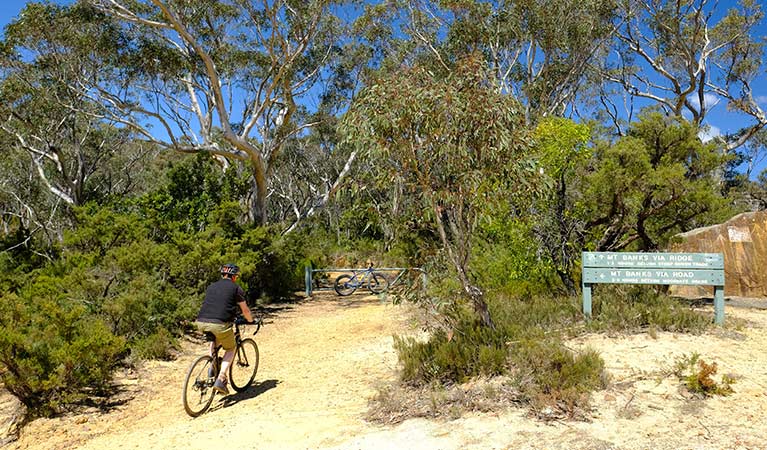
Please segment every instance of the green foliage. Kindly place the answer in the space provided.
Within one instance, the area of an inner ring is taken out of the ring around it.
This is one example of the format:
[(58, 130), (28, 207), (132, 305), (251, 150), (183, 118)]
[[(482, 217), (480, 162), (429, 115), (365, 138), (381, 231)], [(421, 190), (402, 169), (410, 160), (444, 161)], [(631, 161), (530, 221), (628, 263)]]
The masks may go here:
[(513, 97), (496, 94), (487, 84), (487, 72), (483, 69), (481, 58), (475, 57), (462, 61), (453, 73), (438, 77), (425, 68), (418, 67), (376, 80), (363, 92), (344, 118), (341, 127), (346, 143), (373, 154), (387, 163), (384, 176), (405, 176), (404, 182), (423, 198), (423, 206), (431, 208), (433, 203), (449, 209), (465, 203), (477, 209), (480, 202), (486, 202), (490, 191), (501, 187), (500, 182), (510, 184), (520, 182), (519, 160), (526, 143), (526, 131), (517, 101)]
[(395, 336), (394, 345), (402, 365), (402, 380), (416, 384), (437, 381), (446, 383), (467, 381), (469, 378), (482, 375), (491, 376), (505, 373), (507, 352), (501, 335), (473, 321), (472, 324), (460, 329), (458, 334), (449, 336), (443, 331), (435, 333), (424, 343), (408, 337), (403, 338)]
[(534, 134), (535, 144), (534, 148), (540, 167), (540, 174), (545, 187), (533, 201), (531, 209), (535, 212), (528, 219), (531, 234), (537, 242), (537, 246), (550, 264), (552, 271), (558, 275), (568, 293), (575, 293), (575, 285), (570, 275), (583, 248), (582, 237), (583, 233), (582, 218), (578, 213), (579, 182), (591, 159), (593, 153), (587, 145), (591, 134), (589, 127), (561, 118), (552, 117), (542, 120), (536, 127)]
[(588, 325), (596, 330), (637, 330), (652, 327), (657, 330), (666, 331), (699, 333), (711, 326), (712, 320), (709, 314), (703, 314), (683, 305), (680, 300), (671, 298), (651, 287), (640, 286), (620, 287), (610, 286), (608, 290), (596, 285), (593, 303), (593, 319)]
[(478, 220), (497, 203), (504, 204), (507, 195), (521, 196), (531, 188), (526, 177), (530, 165), (523, 155), (529, 140), (519, 102), (511, 96), (502, 94), (493, 88), (482, 55), (474, 54), (458, 61), (452, 70), (436, 73), (421, 65), (376, 79), (361, 93), (342, 121), (341, 130), (347, 144), (386, 162), (382, 168), (382, 176), (396, 179), (402, 183), (401, 188), (419, 200), (412, 205), (412, 214), (428, 224), (438, 236), (461, 284), (486, 326), (493, 326), (480, 290), (467, 275), (471, 258), (472, 241)]
[(545, 174), (556, 182), (564, 182), (565, 178), (570, 179), (573, 175), (574, 170), (581, 168), (591, 158), (591, 153), (586, 146), (591, 137), (591, 132), (588, 126), (581, 124), (577, 124), (570, 120), (558, 117), (550, 117), (542, 120), (537, 124), (533, 137), (535, 142), (535, 149), (539, 157), (539, 163)]
[(29, 408), (34, 414), (49, 415), (83, 399), (87, 394), (102, 393), (107, 390), (111, 379), (111, 372), (124, 348), (124, 340), (113, 335), (103, 321), (86, 313), (84, 306), (67, 299), (53, 290), (49, 295), (23, 296), (8, 294), (0, 297), (0, 361), (4, 370), (0, 373), (4, 386)]
[(511, 357), (520, 372), (518, 378), (521, 389), (534, 411), (545, 416), (553, 415), (548, 410), (566, 414), (571, 417), (588, 404), (589, 392), (605, 388), (607, 384), (604, 362), (595, 350), (588, 349), (575, 355), (556, 339), (548, 339), (526, 339), (514, 346)]
[(497, 291), (513, 297), (531, 294), (538, 294), (558, 289), (555, 269), (549, 259), (540, 257), (538, 244), (534, 238), (533, 226), (528, 220), (513, 217), (506, 208), (498, 208), (480, 224), (472, 253), (471, 265), (478, 284), (491, 291)]
[(693, 393), (702, 394), (706, 396), (720, 395), (724, 396), (732, 394), (733, 390), (731, 386), (735, 381), (731, 376), (723, 375), (719, 384), (711, 377), (717, 373), (717, 362), (706, 363), (696, 351), (688, 355), (684, 355), (676, 359), (674, 363), (673, 372), (685, 385), (688, 390)]
[(25, 228), (19, 228), (5, 236), (0, 235), (0, 292), (12, 292), (27, 284), (27, 273), (44, 266), (48, 262), (46, 252), (55, 257), (59, 255), (56, 248), (47, 248), (34, 239)]
[(246, 193), (248, 188), (247, 179), (239, 175), (233, 170), (222, 172), (209, 155), (197, 154), (170, 163), (165, 174), (165, 184), (155, 191), (135, 199), (132, 209), (142, 216), (153, 230), (153, 240), (169, 239), (172, 234), (179, 231), (192, 232), (204, 230), (208, 225), (217, 225), (231, 235), (236, 235), (242, 232), (241, 218), (243, 214), (236, 201)]
[(37, 414), (51, 414), (75, 402), (107, 390), (112, 368), (126, 357), (129, 363), (146, 358), (169, 358), (176, 345), (176, 340), (196, 314), (208, 284), (219, 278), (218, 268), (225, 262), (237, 262), (243, 270), (242, 282), (250, 301), (287, 298), (301, 286), (305, 243), (298, 237), (281, 237), (275, 229), (246, 227), (240, 223), (242, 209), (228, 198), (236, 195), (237, 180), (215, 170), (207, 158), (198, 157), (187, 159), (171, 170), (166, 184), (138, 199), (130, 199), (107, 206), (92, 203), (74, 209), (77, 227), (67, 232), (54, 260), (40, 261), (21, 247), (12, 252), (0, 253), (0, 263), (7, 271), (0, 280), (10, 293), (1, 298), (0, 317), (2, 328), (0, 363), (5, 385)]
[(602, 144), (597, 147), (594, 169), (583, 178), (582, 200), (576, 206), (586, 221), (584, 229), (590, 237), (586, 247), (600, 251), (629, 249), (651, 251), (665, 247), (673, 235), (683, 231), (721, 221), (732, 216), (734, 211), (722, 195), (715, 175), (723, 166), (726, 159), (713, 142), (705, 144), (700, 141), (697, 128), (682, 119), (671, 118), (658, 113), (645, 113), (632, 125), (628, 135), (611, 144)]
[(141, 360), (168, 359), (172, 356), (171, 349), (177, 349), (178, 346), (174, 336), (164, 328), (160, 327), (154, 333), (136, 340), (132, 346), (132, 355)]

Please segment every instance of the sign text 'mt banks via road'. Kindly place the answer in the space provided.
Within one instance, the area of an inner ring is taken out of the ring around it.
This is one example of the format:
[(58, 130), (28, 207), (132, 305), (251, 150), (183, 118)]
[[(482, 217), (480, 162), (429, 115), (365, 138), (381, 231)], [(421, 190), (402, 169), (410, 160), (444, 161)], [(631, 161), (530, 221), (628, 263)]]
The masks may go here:
[(720, 270), (651, 269), (592, 268), (584, 267), (583, 272), (583, 283), (590, 283), (646, 284), (669, 285), (724, 285), (724, 273)]

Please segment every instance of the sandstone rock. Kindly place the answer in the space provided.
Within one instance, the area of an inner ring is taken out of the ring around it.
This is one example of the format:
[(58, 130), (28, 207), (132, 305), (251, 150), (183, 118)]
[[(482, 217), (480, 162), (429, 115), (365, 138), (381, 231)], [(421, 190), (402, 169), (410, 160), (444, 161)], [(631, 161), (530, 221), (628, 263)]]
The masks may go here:
[(17, 439), (20, 427), (26, 415), (26, 409), (21, 402), (0, 386), (0, 447), (7, 445)]
[[(725, 267), (725, 297), (767, 297), (767, 210), (737, 215), (725, 223), (698, 229), (678, 235), (680, 242), (671, 245), (670, 251), (681, 252), (724, 253)], [(670, 294), (686, 297), (696, 298), (713, 296), (713, 288), (706, 286), (671, 286)]]

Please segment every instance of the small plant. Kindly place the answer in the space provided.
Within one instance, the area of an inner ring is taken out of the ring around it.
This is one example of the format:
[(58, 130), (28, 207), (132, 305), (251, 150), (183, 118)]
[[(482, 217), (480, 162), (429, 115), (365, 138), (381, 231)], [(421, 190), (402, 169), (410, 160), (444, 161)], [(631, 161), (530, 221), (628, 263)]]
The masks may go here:
[(632, 286), (600, 291), (594, 302), (594, 320), (590, 322), (589, 327), (596, 331), (632, 331), (647, 330), (650, 335), (654, 337), (661, 331), (696, 333), (700, 333), (712, 326), (710, 316), (693, 309), (680, 301), (645, 286)]
[(517, 379), (521, 393), (528, 401), (534, 413), (542, 419), (548, 419), (564, 417), (573, 418), (580, 417), (589, 405), (589, 395), (592, 391), (603, 389), (608, 383), (608, 376), (604, 369), (604, 362), (595, 350), (589, 349), (577, 354), (569, 350), (557, 339), (522, 341), (515, 347), (511, 357), (518, 370)]
[(702, 394), (706, 396), (721, 395), (730, 395), (733, 391), (731, 384), (735, 382), (734, 378), (726, 375), (723, 375), (719, 384), (711, 377), (717, 373), (717, 362), (708, 363), (703, 360), (697, 352), (693, 352), (692, 354), (683, 356), (676, 360), (674, 366), (674, 373), (684, 384), (689, 391), (693, 393)]

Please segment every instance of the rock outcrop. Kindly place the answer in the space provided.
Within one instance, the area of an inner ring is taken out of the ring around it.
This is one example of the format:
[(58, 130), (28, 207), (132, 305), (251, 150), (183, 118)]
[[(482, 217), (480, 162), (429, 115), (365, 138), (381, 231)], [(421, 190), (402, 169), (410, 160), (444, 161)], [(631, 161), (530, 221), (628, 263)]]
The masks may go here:
[[(767, 210), (737, 215), (725, 223), (690, 231), (677, 236), (681, 241), (672, 245), (670, 251), (678, 252), (723, 253), (725, 265), (725, 296), (750, 297), (767, 297)], [(673, 286), (670, 290), (671, 294), (687, 297), (712, 297), (714, 288), (703, 286)]]

